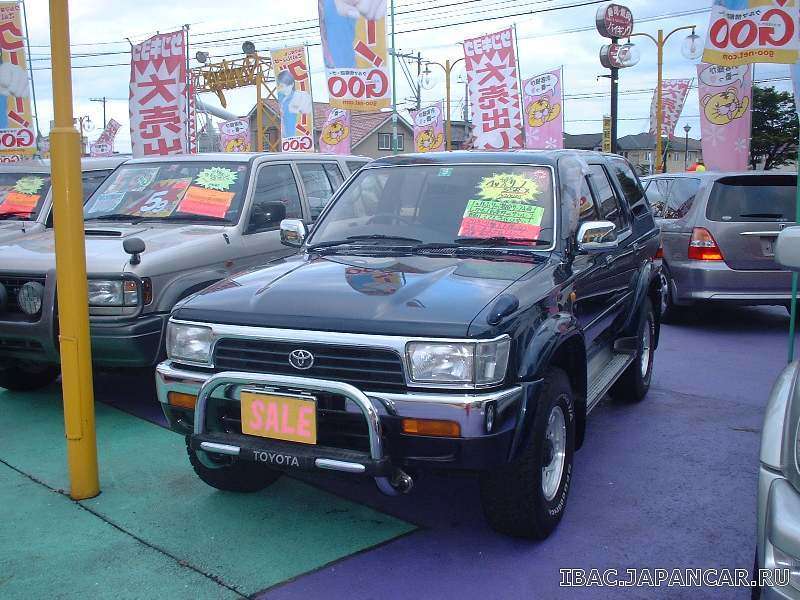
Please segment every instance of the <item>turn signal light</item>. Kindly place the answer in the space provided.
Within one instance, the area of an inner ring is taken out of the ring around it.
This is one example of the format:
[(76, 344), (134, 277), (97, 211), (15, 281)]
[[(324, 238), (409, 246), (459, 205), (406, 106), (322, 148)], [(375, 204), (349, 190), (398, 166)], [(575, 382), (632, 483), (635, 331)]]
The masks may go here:
[(720, 261), (724, 259), (720, 249), (712, 235), (707, 229), (701, 227), (697, 227), (693, 229), (688, 251), (688, 258), (691, 260), (714, 261)]
[(173, 406), (190, 410), (194, 410), (195, 408), (197, 397), (194, 395), (177, 392), (168, 392), (168, 403)]
[(654, 257), (656, 259), (663, 259), (664, 256), (663, 245), (660, 245)]
[(456, 422), (440, 420), (414, 419), (403, 419), (402, 424), (402, 431), (407, 434), (425, 436), (448, 437), (460, 437), (460, 424)]

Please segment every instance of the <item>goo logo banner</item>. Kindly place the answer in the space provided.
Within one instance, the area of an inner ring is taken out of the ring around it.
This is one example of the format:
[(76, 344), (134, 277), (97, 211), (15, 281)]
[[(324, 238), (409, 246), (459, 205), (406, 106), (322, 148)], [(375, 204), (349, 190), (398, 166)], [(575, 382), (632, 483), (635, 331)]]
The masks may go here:
[(31, 125), (32, 118), (25, 49), (25, 42), (20, 19), (20, 7), (18, 3), (2, 2), (0, 6), (0, 53), (2, 57), (0, 64), (0, 154), (23, 155), (30, 156), (36, 152), (36, 137)]
[(703, 62), (725, 66), (734, 66), (752, 63), (772, 63), (793, 64), (797, 61), (800, 48), (797, 26), (800, 15), (798, 11), (798, 0), (715, 0), (711, 13), (707, 40), (703, 58)]
[(282, 148), (283, 152), (314, 151), (313, 103), (306, 50), (304, 45), (277, 50), (273, 50), (271, 54), (276, 83), (276, 93), (280, 108)]
[(369, 112), (388, 107), (391, 100), (391, 91), (385, 26), (386, 0), (318, 0), (318, 6), (322, 43), (331, 107)]

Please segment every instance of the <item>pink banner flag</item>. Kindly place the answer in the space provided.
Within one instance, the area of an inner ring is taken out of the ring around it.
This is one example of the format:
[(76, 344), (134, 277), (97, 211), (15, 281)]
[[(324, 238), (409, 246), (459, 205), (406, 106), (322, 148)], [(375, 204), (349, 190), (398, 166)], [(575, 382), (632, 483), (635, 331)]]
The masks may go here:
[(221, 151), (234, 153), (241, 152), (252, 152), (252, 145), (251, 134), (248, 119), (238, 119), (221, 123), (219, 127), (220, 147)]
[[(691, 82), (691, 80), (685, 79), (662, 80), (662, 119), (661, 136), (668, 138), (673, 136), (678, 121), (683, 110)], [(656, 130), (657, 94), (655, 90), (651, 106), (650, 134), (655, 134)]]
[(428, 152), (445, 151), (445, 143), (443, 113), (443, 103), (440, 101), (433, 105), (416, 111), (411, 111), (414, 129), (414, 145), (417, 152), (423, 153)]
[(134, 157), (191, 153), (190, 104), (185, 37), (185, 32), (181, 31), (156, 35), (143, 42), (132, 47), (130, 90), (130, 119), (132, 152)]
[(563, 131), (562, 68), (533, 77), (523, 82), (523, 103), (525, 119), (525, 147), (529, 149), (563, 149)]
[(95, 157), (106, 157), (113, 156), (114, 140), (121, 125), (116, 120), (112, 118), (108, 122), (104, 130), (95, 142), (90, 145), (90, 156)]
[(749, 162), (752, 113), (752, 65), (728, 67), (702, 63), (697, 66), (703, 158), (708, 170), (727, 171), (747, 170)]
[(476, 149), (517, 149), (523, 147), (523, 129), (513, 31), (512, 27), (496, 33), (465, 40), (464, 49), (470, 97), (473, 107), (473, 123)]
[(351, 153), (351, 120), (349, 111), (337, 108), (330, 108), (321, 131), (319, 144), (321, 153), (326, 153), (343, 155), (347, 155)]

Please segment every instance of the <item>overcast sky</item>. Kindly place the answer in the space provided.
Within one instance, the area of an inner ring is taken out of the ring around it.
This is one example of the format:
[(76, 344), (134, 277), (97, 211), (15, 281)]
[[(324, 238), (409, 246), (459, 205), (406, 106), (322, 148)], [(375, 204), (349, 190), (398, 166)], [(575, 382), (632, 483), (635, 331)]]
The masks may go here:
[[(126, 37), (137, 43), (157, 31), (166, 32), (190, 24), (190, 55), (201, 49), (216, 57), (240, 53), (243, 40), (252, 39), (260, 50), (305, 43), (309, 46), (314, 100), (327, 101), (319, 38), (316, 0), (171, 0), (70, 0), (75, 115), (88, 115), (99, 127), (88, 136), (94, 140), (102, 127), (102, 104), (90, 102), (89, 98), (107, 96), (107, 113), (124, 125), (118, 136), (117, 150), (129, 150), (128, 114), (129, 46)], [(570, 133), (600, 132), (603, 115), (609, 112), (608, 79), (596, 79), (603, 71), (597, 54), (604, 41), (593, 28), (597, 4), (532, 14), (546, 8), (579, 4), (583, 0), (396, 0), (397, 50), (404, 53), (421, 52), (424, 59), (443, 62), (464, 56), (459, 41), (517, 24), (522, 78), (564, 65), (566, 131)], [(620, 136), (648, 129), (649, 109), (656, 78), (656, 50), (651, 41), (637, 38), (642, 57), (638, 66), (620, 72)], [(621, 2), (631, 9), (637, 22), (635, 30), (655, 34), (660, 26), (667, 31), (679, 26), (696, 25), (698, 34), (705, 39), (711, 0), (629, 0)], [(49, 23), (48, 0), (26, 0), (40, 127), (46, 134), (52, 114), (52, 96), (49, 63)], [(666, 78), (694, 78), (696, 66), (682, 57), (680, 49), (685, 34), (679, 31), (667, 44), (664, 73)], [(251, 88), (228, 93), (228, 110), (243, 115), (255, 104), (255, 89)], [(699, 136), (698, 102), (695, 90), (690, 95), (677, 130), (681, 135), (686, 122), (693, 128), (691, 136)], [(788, 77), (788, 66), (756, 65), (756, 80)], [(423, 92), (423, 105), (444, 98), (444, 78), (434, 66), (436, 86)], [(465, 87), (455, 83), (463, 71), (463, 60), (454, 72), (453, 110), (460, 116)], [(411, 88), (398, 68), (398, 99), (404, 100), (411, 97)], [(788, 80), (768, 84), (790, 90)], [(208, 103), (218, 103), (213, 95), (204, 97)]]

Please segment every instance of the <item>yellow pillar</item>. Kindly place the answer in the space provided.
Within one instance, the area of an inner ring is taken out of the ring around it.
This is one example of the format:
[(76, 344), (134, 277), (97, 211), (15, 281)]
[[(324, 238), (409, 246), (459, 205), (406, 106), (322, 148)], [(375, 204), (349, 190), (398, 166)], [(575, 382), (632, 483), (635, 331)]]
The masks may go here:
[(55, 126), (50, 132), (52, 181), (54, 207), (58, 301), (63, 399), (71, 498), (77, 500), (95, 497), (99, 492), (92, 372), (88, 312), (88, 299), (83, 222), (83, 203), (80, 158), (80, 136), (73, 125), (73, 116), (68, 4), (68, 0), (50, 0), (51, 63)]
[(663, 30), (659, 30), (657, 44), (657, 96), (656, 119), (656, 152), (655, 173), (659, 173), (663, 171), (663, 146), (661, 133), (663, 120), (663, 99), (662, 95), (663, 69), (663, 53), (665, 41), (664, 37)]
[(452, 66), (448, 58), (445, 63), (446, 105), (446, 151), (452, 151), (452, 133), (451, 110), (451, 81), (450, 81)]

